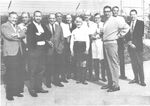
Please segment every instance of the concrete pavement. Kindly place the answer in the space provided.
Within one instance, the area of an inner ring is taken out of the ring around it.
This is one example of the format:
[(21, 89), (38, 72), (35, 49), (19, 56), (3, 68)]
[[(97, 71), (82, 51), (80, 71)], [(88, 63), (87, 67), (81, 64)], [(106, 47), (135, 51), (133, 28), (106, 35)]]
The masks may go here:
[(117, 105), (124, 105), (128, 106), (139, 105), (143, 106), (144, 105), (150, 105), (150, 61), (145, 61), (144, 63), (145, 81), (147, 85), (146, 87), (143, 87), (137, 84), (128, 84), (129, 80), (129, 79), (133, 79), (133, 73), (131, 68), (131, 64), (126, 64), (126, 75), (128, 78), (128, 80), (119, 80), (120, 85), (121, 89), (120, 91), (108, 93), (106, 90), (100, 90), (101, 86), (106, 83), (104, 83), (100, 81), (98, 82), (87, 82), (90, 84), (86, 85), (78, 84), (73, 80), (69, 80), (69, 83), (65, 84), (64, 82), (65, 87), (62, 88), (52, 85), (52, 88), (47, 88), (43, 85), (45, 89), (49, 90), (49, 93), (45, 94), (37, 94), (40, 96), (36, 98), (31, 97), (28, 92), (27, 88), (25, 87), (24, 97), (21, 98), (17, 97), (13, 98), (16, 100), (12, 101), (7, 101), (5, 98), (5, 92), (4, 85), (1, 85), (0, 91), (1, 93), (1, 99), (0, 97), (1, 102), (1, 106), (95, 106), (112, 105), (116, 106)]

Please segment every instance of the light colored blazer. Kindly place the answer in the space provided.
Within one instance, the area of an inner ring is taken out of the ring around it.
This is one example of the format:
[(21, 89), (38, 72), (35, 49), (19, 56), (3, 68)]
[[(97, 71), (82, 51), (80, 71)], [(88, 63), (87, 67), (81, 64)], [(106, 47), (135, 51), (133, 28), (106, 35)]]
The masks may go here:
[(9, 21), (5, 23), (1, 26), (2, 38), (4, 42), (3, 47), (3, 55), (6, 56), (13, 56), (17, 55), (19, 49), (19, 47), (22, 53), (22, 51), (21, 40), (13, 37), (14, 32), (15, 33), (18, 33), (20, 37), (20, 38), (24, 38), (25, 37), (25, 33), (17, 26), (16, 27), (16, 32), (15, 30)]
[[(53, 54), (54, 50), (55, 49), (57, 53), (61, 54), (62, 52), (63, 54), (64, 46), (64, 40), (63, 33), (62, 29), (59, 25), (55, 24), (55, 34), (53, 35), (52, 36), (50, 40), (54, 45), (54, 47), (49, 49), (49, 53), (50, 55)], [(51, 32), (49, 25), (48, 23), (47, 25), (46, 25), (50, 32)]]

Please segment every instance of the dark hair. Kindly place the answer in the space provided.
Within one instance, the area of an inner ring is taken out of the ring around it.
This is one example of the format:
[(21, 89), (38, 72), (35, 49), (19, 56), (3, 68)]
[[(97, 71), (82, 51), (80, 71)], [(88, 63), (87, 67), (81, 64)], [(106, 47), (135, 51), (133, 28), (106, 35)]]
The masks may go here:
[(133, 9), (130, 11), (130, 13), (131, 15), (131, 12), (135, 12), (137, 15), (137, 10)]
[(9, 18), (12, 14), (16, 14), (18, 16), (17, 12), (12, 11), (12, 12), (9, 13)]
[(113, 12), (114, 8), (117, 8), (119, 11), (119, 7), (118, 6), (114, 6), (113, 8), (112, 6), (112, 10)]
[(98, 15), (102, 16), (99, 14), (101, 13), (96, 13), (95, 12), (94, 17)]
[(111, 11), (111, 6), (108, 6), (108, 5), (104, 7), (103, 10), (103, 11), (107, 8), (109, 8)]
[(55, 14), (56, 18), (58, 14), (61, 14), (62, 17), (64, 15), (60, 12), (58, 12)]
[(21, 18), (23, 14), (28, 14), (28, 17), (30, 17), (30, 13), (28, 12), (22, 12), (21, 14)]
[(41, 13), (42, 15), (42, 12), (38, 10), (36, 10), (35, 12), (34, 10), (33, 16), (35, 16), (35, 13)]

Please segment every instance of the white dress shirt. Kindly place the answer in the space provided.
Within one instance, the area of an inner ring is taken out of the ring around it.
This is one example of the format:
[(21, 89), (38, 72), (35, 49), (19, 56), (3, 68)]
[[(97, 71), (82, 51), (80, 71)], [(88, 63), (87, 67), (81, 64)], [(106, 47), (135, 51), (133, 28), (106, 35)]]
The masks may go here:
[[(40, 36), (43, 32), (44, 34), (44, 30), (42, 26), (40, 25), (42, 24), (39, 24), (33, 21), (33, 22), (35, 25), (38, 31), (39, 32), (35, 34), (38, 36)], [(38, 40), (37, 45), (42, 46), (40, 45), (45, 45), (47, 43), (44, 41), (39, 41)]]
[(87, 27), (82, 24), (83, 25), (79, 28), (74, 29), (72, 32), (70, 44), (70, 48), (71, 52), (73, 52), (73, 48), (75, 40), (76, 41), (81, 41), (86, 42), (86, 51), (90, 50), (89, 49), (90, 44), (89, 35), (89, 31)]
[[(64, 38), (66, 38), (70, 36), (71, 36), (71, 34), (70, 29), (68, 25), (62, 22), (61, 21), (60, 25), (62, 29)], [(56, 23), (59, 25), (59, 23), (57, 21)]]

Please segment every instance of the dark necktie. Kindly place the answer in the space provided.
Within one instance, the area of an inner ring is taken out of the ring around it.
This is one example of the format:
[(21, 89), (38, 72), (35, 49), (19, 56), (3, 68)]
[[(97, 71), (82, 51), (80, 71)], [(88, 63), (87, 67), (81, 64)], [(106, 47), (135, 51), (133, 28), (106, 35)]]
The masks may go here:
[(54, 28), (54, 25), (52, 23), (52, 32), (53, 36), (55, 32)]
[(87, 22), (87, 26), (89, 27), (89, 22)]

